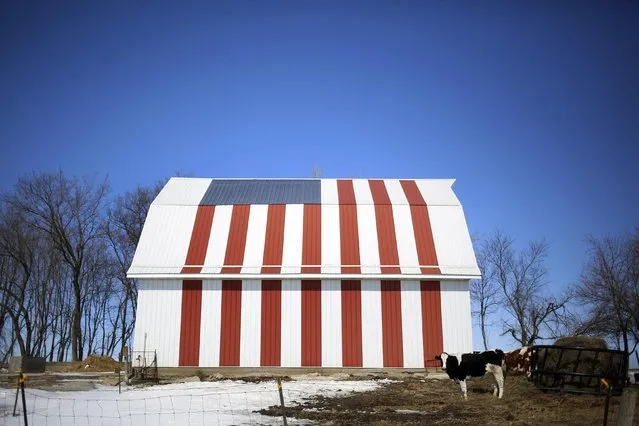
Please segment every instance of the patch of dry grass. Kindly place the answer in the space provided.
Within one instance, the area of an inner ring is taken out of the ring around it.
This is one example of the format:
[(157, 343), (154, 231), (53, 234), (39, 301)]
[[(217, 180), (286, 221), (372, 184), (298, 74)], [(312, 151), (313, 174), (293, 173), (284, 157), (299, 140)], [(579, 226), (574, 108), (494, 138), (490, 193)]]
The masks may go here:
[[(498, 400), (492, 396), (492, 381), (487, 378), (468, 380), (468, 400), (463, 402), (458, 385), (448, 380), (435, 380), (410, 378), (388, 384), (374, 391), (329, 398), (318, 395), (310, 401), (299, 406), (287, 408), (288, 415), (300, 419), (308, 419), (323, 424), (345, 425), (356, 424), (388, 425), (395, 424), (474, 425), (602, 425), (605, 397), (586, 395), (544, 393), (535, 388), (522, 376), (510, 376), (506, 378), (504, 399)], [(618, 409), (619, 398), (611, 398), (609, 424), (614, 424), (615, 414)], [(262, 410), (262, 414), (280, 415), (279, 408), (273, 407), (268, 410)], [(635, 419), (635, 424), (639, 424), (639, 419)]]

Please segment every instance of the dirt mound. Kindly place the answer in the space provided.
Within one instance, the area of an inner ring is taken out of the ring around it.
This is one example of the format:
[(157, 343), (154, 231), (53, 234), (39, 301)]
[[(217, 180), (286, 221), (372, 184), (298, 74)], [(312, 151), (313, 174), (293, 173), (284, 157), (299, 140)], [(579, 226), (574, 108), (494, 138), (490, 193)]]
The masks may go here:
[(557, 339), (554, 344), (559, 346), (578, 347), (588, 348), (603, 349), (608, 349), (606, 342), (602, 339), (597, 337), (585, 336), (568, 336)]
[(103, 372), (114, 372), (116, 368), (116, 362), (113, 358), (106, 356), (90, 355), (86, 358), (76, 367), (78, 371)]

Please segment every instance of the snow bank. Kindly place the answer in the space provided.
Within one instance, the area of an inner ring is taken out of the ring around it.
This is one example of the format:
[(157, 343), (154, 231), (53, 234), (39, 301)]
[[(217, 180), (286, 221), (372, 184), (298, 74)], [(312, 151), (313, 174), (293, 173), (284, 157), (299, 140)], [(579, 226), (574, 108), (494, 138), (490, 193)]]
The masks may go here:
[[(218, 382), (182, 383), (141, 388), (124, 388), (121, 395), (116, 387), (99, 386), (96, 390), (77, 392), (54, 392), (27, 388), (26, 395), (29, 424), (58, 426), (78, 424), (95, 425), (164, 425), (255, 424), (281, 424), (281, 418), (262, 416), (254, 411), (280, 404), (276, 381), (253, 383), (227, 380)], [(283, 383), (283, 392), (286, 405), (296, 405), (315, 395), (331, 396), (348, 392), (366, 392), (374, 389), (389, 381), (385, 380), (349, 381), (302, 380)], [(22, 411), (19, 417), (12, 417), (15, 390), (1, 389), (0, 394), (0, 423), (8, 425), (22, 425)]]

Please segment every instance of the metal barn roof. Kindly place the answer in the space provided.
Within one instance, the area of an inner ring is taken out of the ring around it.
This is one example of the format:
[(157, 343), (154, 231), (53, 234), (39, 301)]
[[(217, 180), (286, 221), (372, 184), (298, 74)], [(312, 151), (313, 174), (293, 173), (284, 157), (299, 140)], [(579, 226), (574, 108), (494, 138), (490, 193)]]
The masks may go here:
[(128, 275), (137, 278), (165, 278), (169, 277), (196, 278), (336, 278), (405, 279), (476, 278), (479, 274), (462, 206), (452, 190), (453, 180), (341, 179), (225, 179), (171, 178), (152, 204)]

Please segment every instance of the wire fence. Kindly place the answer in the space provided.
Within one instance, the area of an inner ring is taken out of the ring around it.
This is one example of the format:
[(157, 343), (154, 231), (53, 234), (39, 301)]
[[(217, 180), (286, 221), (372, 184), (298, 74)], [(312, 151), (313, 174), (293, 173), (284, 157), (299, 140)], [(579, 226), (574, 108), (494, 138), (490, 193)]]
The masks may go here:
[[(197, 386), (193, 383), (128, 389), (119, 394), (110, 387), (84, 392), (76, 392), (67, 396), (67, 392), (53, 392), (26, 388), (26, 410), (29, 425), (61, 426), (82, 424), (87, 425), (205, 425), (283, 424), (283, 418), (259, 414), (260, 410), (274, 409), (279, 413), (281, 409), (279, 390), (275, 381), (257, 383), (233, 384), (222, 382), (208, 386)], [(287, 405), (298, 405), (318, 394), (333, 394), (346, 391), (344, 384), (319, 383), (296, 388), (294, 382), (283, 385), (282, 396)], [(0, 394), (0, 424), (24, 425), (22, 405), (20, 398), (14, 415), (15, 389), (3, 389)]]

